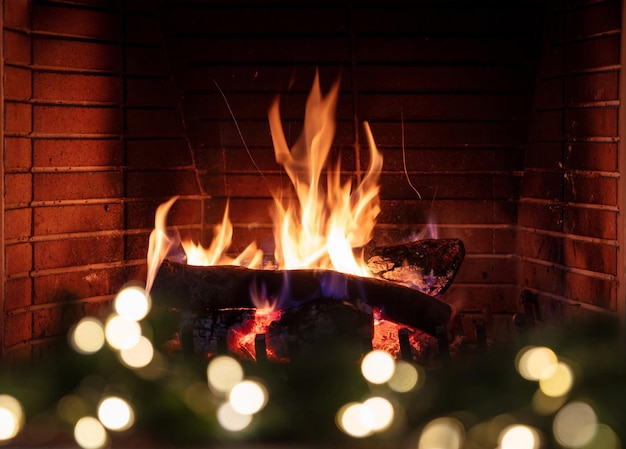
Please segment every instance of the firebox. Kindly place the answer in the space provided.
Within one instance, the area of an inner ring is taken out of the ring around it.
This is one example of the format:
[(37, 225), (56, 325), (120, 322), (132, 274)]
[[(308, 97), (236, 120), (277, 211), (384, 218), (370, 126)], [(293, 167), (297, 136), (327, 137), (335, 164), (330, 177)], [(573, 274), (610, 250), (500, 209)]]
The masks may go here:
[(276, 245), (270, 211), (275, 191), (287, 192), (291, 182), (275, 155), (267, 111), (279, 96), (285, 142), (291, 147), (302, 133), (307, 97), (317, 75), (323, 94), (338, 86), (330, 160), (341, 163), (341, 181), (358, 185), (367, 175), (371, 159), (365, 121), (384, 160), (379, 179), (380, 209), (369, 245), (376, 248), (425, 239), (449, 239), (463, 241), (465, 256), (452, 285), (436, 299), (451, 307), (446, 337), (495, 345), (511, 343), (528, 327), (573, 324), (599, 316), (620, 327), (624, 313), (624, 198), (621, 103), (624, 89), (621, 0), (419, 1), (369, 1), (263, 2), (200, 0), (20, 0), (2, 3), (3, 227), (2, 353), (9, 360), (37, 357), (63, 341), (70, 326), (82, 316), (106, 314), (117, 291), (130, 280), (145, 282), (148, 245), (157, 207), (175, 196), (166, 224), (199, 244), (209, 245), (227, 207), (233, 230), (229, 254), (240, 254), (252, 240), (264, 255), (273, 255)]

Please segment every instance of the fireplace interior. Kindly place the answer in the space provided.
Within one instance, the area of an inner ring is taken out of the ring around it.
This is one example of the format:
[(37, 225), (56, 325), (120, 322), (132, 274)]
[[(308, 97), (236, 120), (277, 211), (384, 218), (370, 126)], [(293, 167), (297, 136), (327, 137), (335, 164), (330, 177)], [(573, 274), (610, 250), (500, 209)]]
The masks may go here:
[(273, 191), (288, 188), (290, 181), (275, 158), (267, 110), (278, 95), (285, 137), (292, 145), (302, 132), (305, 102), (317, 73), (323, 94), (339, 82), (332, 160), (341, 160), (342, 180), (362, 180), (371, 158), (362, 124), (367, 121), (384, 162), (380, 177), (380, 211), (370, 246), (379, 247), (423, 239), (458, 239), (464, 243), (465, 257), (450, 287), (438, 297), (453, 311), (444, 333), (447, 341), (494, 347), (513, 345), (527, 329), (575, 327), (594, 319), (620, 330), (624, 321), (624, 196), (622, 135), (625, 131), (621, 102), (624, 97), (623, 1), (618, 0), (420, 1), (331, 0), (295, 2), (272, 0), (260, 4), (244, 0), (14, 0), (2, 2), (2, 212), (2, 290), (1, 349), (4, 361), (34, 360), (66, 342), (67, 331), (83, 316), (107, 317), (116, 293), (129, 281), (145, 282), (148, 243), (158, 205), (176, 196), (167, 225), (208, 246), (228, 204), (233, 230), (231, 254), (239, 254), (252, 240), (270, 258), (275, 244), (270, 213)]

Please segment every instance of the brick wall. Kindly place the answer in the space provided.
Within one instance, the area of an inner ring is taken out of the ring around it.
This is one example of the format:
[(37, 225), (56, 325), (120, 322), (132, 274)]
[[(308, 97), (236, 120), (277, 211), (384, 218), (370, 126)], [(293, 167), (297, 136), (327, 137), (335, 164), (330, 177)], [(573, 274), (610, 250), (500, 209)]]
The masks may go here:
[(385, 159), (381, 182), (382, 209), (373, 244), (386, 244), (416, 237), (433, 221), (440, 237), (462, 238), (468, 253), (451, 289), (441, 298), (455, 307), (454, 330), (471, 338), (479, 321), (493, 341), (507, 341), (516, 335), (510, 317), (519, 310), (520, 290), (526, 287), (541, 298), (545, 317), (559, 315), (566, 304), (584, 304), (594, 309), (614, 311), (617, 303), (618, 255), (617, 79), (619, 75), (619, 0), (578, 1), (546, 7), (545, 0), (450, 2), (357, 1), (269, 2), (148, 0), (17, 0), (3, 3), (4, 179), (5, 289), (3, 299), (3, 351), (7, 357), (28, 356), (63, 340), (67, 328), (80, 315), (102, 313), (124, 281), (144, 278), (147, 243), (157, 205), (172, 195), (180, 195), (169, 222), (207, 244), (229, 200), (234, 230), (233, 254), (255, 239), (268, 255), (273, 254), (270, 189), (285, 185), (286, 177), (274, 158), (266, 110), (278, 93), (288, 141), (293, 144), (301, 129), (305, 100), (318, 68), (323, 90), (341, 78), (333, 157), (341, 156), (345, 176), (357, 180), (367, 167), (368, 156), (360, 122), (367, 119)]
[(80, 1), (17, 1), (3, 2), (4, 76), (4, 210), (6, 277), (3, 299), (4, 330), (2, 348), (8, 358), (29, 356), (64, 341), (67, 328), (83, 315), (98, 315), (108, 310), (112, 297), (127, 280), (143, 277), (148, 232), (152, 229), (155, 206), (173, 194), (183, 195), (178, 209), (188, 212), (181, 216), (173, 211), (172, 222), (183, 225), (199, 223), (200, 209), (196, 184), (188, 182), (188, 171), (194, 179), (177, 103), (169, 79), (169, 72), (153, 17), (140, 2)]
[(619, 99), (621, 10), (619, 0), (601, 1), (570, 1), (552, 2), (547, 18), (544, 50), (534, 103), (533, 122), (526, 160), (519, 219), (520, 282), (539, 298), (540, 316), (545, 321), (562, 324), (596, 312), (613, 316), (622, 308), (619, 304), (620, 256), (620, 184), (618, 115)]

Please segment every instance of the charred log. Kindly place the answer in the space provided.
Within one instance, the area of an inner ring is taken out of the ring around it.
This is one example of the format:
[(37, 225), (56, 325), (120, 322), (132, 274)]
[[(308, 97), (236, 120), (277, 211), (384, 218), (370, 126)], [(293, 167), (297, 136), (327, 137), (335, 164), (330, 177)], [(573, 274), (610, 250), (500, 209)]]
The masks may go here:
[[(380, 308), (385, 318), (414, 327), (435, 336), (437, 326), (446, 326), (452, 313), (449, 305), (417, 290), (376, 278), (367, 278), (335, 272), (330, 270), (255, 270), (237, 266), (220, 266), (198, 267), (165, 260), (159, 270), (150, 293), (155, 305), (178, 308), (201, 314), (208, 309), (254, 307), (250, 298), (250, 286), (263, 286), (266, 298), (289, 298), (289, 303), (280, 305), (284, 308), (293, 307), (313, 299), (328, 297), (344, 300), (356, 305), (363, 304), (367, 306)], [(329, 283), (334, 286), (332, 295), (327, 294)]]
[(451, 239), (425, 239), (396, 245), (373, 248), (367, 255), (367, 265), (374, 275), (382, 279), (393, 281), (418, 290), (431, 296), (439, 296), (450, 286), (465, 256), (464, 246), (462, 240), (450, 238)]

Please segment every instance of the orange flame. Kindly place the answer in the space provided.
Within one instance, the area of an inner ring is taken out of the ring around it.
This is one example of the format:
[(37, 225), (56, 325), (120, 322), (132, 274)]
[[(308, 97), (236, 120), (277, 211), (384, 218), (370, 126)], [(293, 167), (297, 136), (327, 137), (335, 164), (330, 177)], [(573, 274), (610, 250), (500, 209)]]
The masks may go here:
[(322, 171), (325, 166), (335, 132), (335, 110), (339, 87), (338, 81), (333, 85), (327, 96), (322, 96), (319, 83), (319, 78), (317, 74), (306, 104), (303, 133), (290, 150), (286, 142), (280, 118), (278, 99), (269, 110), (269, 121), (277, 162), (283, 165), (295, 189), (298, 204), (290, 203), (284, 206), (279, 198), (275, 196), (274, 228), (275, 242), (275, 258), (280, 268), (289, 269), (314, 268), (334, 269), (341, 272), (363, 276), (371, 275), (361, 256), (357, 257), (353, 250), (363, 246), (371, 239), (377, 215), (380, 211), (378, 197), (379, 187), (377, 183), (382, 166), (382, 155), (378, 152), (368, 124), (364, 124), (370, 150), (370, 165), (363, 180), (353, 193), (351, 182), (342, 183), (340, 177), (340, 164), (328, 175), (326, 192), (320, 184)]

